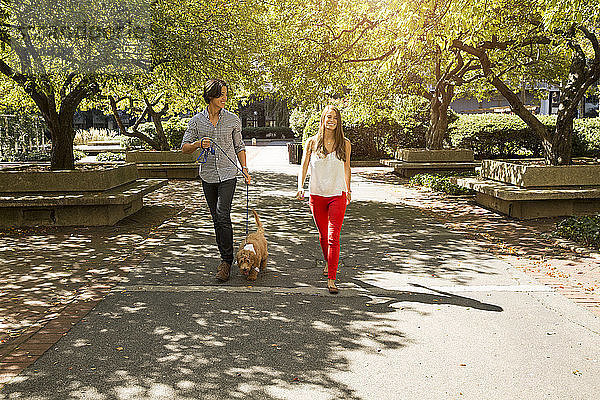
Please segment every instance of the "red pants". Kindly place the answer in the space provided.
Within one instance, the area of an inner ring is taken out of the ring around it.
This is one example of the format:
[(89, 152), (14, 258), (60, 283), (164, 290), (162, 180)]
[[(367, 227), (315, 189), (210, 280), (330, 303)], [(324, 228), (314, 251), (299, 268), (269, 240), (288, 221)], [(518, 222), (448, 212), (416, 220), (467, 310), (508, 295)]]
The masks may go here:
[(336, 279), (340, 250), (340, 234), (347, 203), (346, 194), (344, 191), (341, 196), (326, 197), (315, 195), (310, 195), (309, 204), (316, 224), (319, 232), (319, 238), (324, 258), (327, 262), (328, 268), (328, 279)]

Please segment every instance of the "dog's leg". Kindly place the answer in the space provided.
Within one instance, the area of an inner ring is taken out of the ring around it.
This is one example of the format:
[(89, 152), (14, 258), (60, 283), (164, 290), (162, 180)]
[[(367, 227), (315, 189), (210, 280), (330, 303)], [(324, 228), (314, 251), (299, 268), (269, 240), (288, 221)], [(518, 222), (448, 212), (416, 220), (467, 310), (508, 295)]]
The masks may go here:
[(257, 278), (259, 270), (257, 267), (252, 267), (248, 275), (247, 280), (250, 281), (255, 281)]
[(268, 255), (267, 255), (261, 260), (260, 265), (260, 270), (263, 271), (266, 269), (268, 259)]

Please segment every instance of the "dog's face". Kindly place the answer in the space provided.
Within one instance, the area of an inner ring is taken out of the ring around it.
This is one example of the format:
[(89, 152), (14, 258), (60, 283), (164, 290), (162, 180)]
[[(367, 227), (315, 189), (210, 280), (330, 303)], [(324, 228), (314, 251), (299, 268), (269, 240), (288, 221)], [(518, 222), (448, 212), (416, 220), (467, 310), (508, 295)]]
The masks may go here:
[(254, 252), (247, 250), (240, 250), (238, 254), (238, 264), (241, 274), (248, 275), (250, 271), (257, 263), (257, 256)]

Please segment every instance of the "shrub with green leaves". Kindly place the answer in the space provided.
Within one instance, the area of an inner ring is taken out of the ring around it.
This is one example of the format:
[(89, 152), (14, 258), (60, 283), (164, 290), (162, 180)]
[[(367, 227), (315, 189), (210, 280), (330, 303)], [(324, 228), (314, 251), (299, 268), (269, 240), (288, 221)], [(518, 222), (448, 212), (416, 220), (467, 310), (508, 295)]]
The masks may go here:
[(570, 217), (565, 219), (558, 223), (555, 232), (558, 235), (567, 239), (575, 241), (584, 245), (600, 248), (600, 216), (583, 216), (581, 217)]
[[(542, 140), (518, 116), (506, 114), (488, 114), (462, 114), (449, 128), (450, 136), (453, 147), (473, 149), (477, 159), (495, 158), (543, 157)], [(600, 117), (574, 120), (573, 151), (573, 156), (600, 156)], [(537, 116), (549, 129), (555, 129), (556, 123), (556, 116)]]
[[(408, 185), (426, 187), (432, 190), (451, 195), (468, 195), (474, 193), (470, 190), (459, 186), (452, 182), (451, 175), (437, 174), (418, 174), (410, 178)], [(463, 176), (466, 174), (460, 174)]]
[(106, 161), (110, 162), (119, 161), (124, 161), (125, 159), (125, 155), (124, 153), (105, 152), (98, 154), (96, 158), (97, 160), (98, 161)]

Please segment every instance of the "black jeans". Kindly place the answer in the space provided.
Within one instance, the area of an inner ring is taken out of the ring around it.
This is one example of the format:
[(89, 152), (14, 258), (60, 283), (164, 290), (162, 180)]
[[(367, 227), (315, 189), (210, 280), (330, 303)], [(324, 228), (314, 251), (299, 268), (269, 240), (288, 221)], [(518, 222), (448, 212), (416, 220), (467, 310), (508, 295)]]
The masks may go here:
[(233, 252), (233, 230), (230, 216), (232, 201), (236, 186), (237, 180), (236, 178), (218, 183), (208, 183), (202, 180), (203, 191), (211, 213), (215, 231), (217, 244), (222, 260), (231, 265), (234, 257)]

